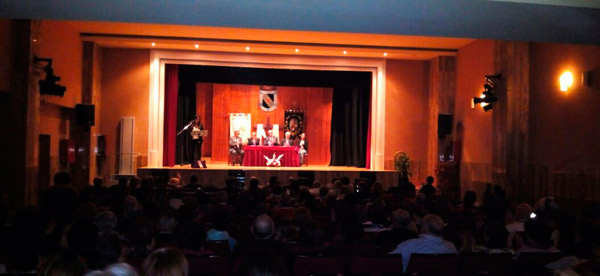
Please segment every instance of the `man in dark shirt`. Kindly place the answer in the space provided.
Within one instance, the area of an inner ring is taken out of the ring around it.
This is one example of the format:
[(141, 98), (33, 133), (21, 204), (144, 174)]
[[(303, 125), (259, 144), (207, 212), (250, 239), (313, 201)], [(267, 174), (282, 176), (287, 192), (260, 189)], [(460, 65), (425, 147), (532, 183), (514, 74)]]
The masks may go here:
[(280, 256), (285, 256), (289, 253), (287, 247), (282, 243), (274, 239), (275, 227), (273, 220), (267, 215), (260, 215), (255, 219), (251, 229), (254, 239), (245, 241), (240, 241), (234, 251), (234, 255), (242, 257), (245, 256), (254, 249), (259, 248), (268, 248)]
[(406, 210), (402, 209), (398, 209), (393, 213), (392, 222), (393, 220), (392, 229), (380, 232), (376, 239), (376, 243), (379, 245), (389, 245), (394, 247), (404, 241), (409, 239), (418, 238), (418, 234), (414, 231), (407, 229), (410, 225), (411, 221), (410, 214)]
[(432, 176), (428, 176), (426, 180), (426, 183), (423, 184), (419, 192), (424, 194), (428, 200), (432, 200), (435, 196), (436, 192), (436, 188), (432, 185), (434, 181), (434, 179)]

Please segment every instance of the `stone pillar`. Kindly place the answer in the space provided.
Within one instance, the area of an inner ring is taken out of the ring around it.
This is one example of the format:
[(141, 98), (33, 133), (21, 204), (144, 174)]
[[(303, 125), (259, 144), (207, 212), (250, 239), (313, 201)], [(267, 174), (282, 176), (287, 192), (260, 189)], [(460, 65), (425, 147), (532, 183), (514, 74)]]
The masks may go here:
[[(454, 110), (454, 101), (456, 74), (456, 58), (453, 56), (441, 56), (430, 60), (429, 91), (429, 109), (428, 144), (427, 173), (435, 177), (435, 168), (439, 161), (440, 149), (443, 151), (444, 147), (450, 142), (451, 136), (444, 139), (438, 138), (438, 114), (442, 113), (453, 114)], [(417, 181), (423, 181), (421, 178)]]
[(510, 198), (522, 200), (524, 195), (522, 191), (527, 182), (529, 119), (529, 42), (519, 42), (497, 41), (495, 48), (495, 71), (502, 74), (501, 80), (497, 82), (496, 92), (499, 99), (494, 105), (492, 119), (493, 125), (492, 150), (492, 176), (493, 184), (497, 184), (506, 188)]

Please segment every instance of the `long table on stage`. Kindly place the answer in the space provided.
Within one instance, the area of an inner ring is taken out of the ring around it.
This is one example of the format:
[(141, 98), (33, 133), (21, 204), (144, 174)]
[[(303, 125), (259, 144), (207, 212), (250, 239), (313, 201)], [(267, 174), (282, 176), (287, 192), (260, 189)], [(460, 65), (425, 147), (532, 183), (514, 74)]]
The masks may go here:
[(284, 154), (280, 160), (282, 167), (300, 167), (298, 152), (299, 148), (295, 146), (291, 147), (277, 146), (244, 146), (244, 153), (243, 166), (266, 166), (266, 161), (265, 156), (271, 159), (275, 153), (275, 157), (277, 157), (282, 154)]

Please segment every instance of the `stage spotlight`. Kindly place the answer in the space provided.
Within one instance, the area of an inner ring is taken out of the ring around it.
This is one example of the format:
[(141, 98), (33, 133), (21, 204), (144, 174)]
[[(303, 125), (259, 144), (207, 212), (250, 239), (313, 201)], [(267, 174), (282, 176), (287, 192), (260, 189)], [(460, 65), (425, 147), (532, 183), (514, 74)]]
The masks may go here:
[(484, 85), (484, 90), (480, 97), (473, 97), (471, 105), (473, 109), (477, 104), (480, 104), (486, 112), (493, 109), (493, 105), (498, 99), (494, 92), (496, 86), (495, 81), (499, 80), (501, 76), (500, 74), (496, 75), (486, 75), (485, 78), (486, 82)]
[(45, 77), (43, 80), (39, 80), (38, 82), (40, 89), (40, 94), (45, 95), (50, 95), (62, 97), (66, 91), (66, 87), (58, 84), (57, 82), (60, 81), (60, 77), (55, 75), (54, 74), (52, 66), (52, 59), (48, 58), (42, 58), (34, 57), (34, 63), (43, 62), (47, 62), (47, 65), (43, 69), (45, 73)]

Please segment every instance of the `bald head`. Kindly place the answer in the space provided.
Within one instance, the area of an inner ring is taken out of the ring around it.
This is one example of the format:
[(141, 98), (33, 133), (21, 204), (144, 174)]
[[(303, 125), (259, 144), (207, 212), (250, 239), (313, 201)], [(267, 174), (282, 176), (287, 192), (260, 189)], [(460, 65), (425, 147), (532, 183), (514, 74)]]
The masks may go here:
[(440, 237), (443, 235), (444, 223), (442, 219), (438, 216), (436, 215), (428, 215), (423, 218), (422, 223), (421, 233), (423, 234), (427, 234)]
[(265, 240), (269, 239), (273, 236), (274, 232), (275, 229), (273, 220), (268, 216), (266, 215), (263, 215), (259, 216), (255, 219), (251, 230), (254, 236), (257, 240)]

